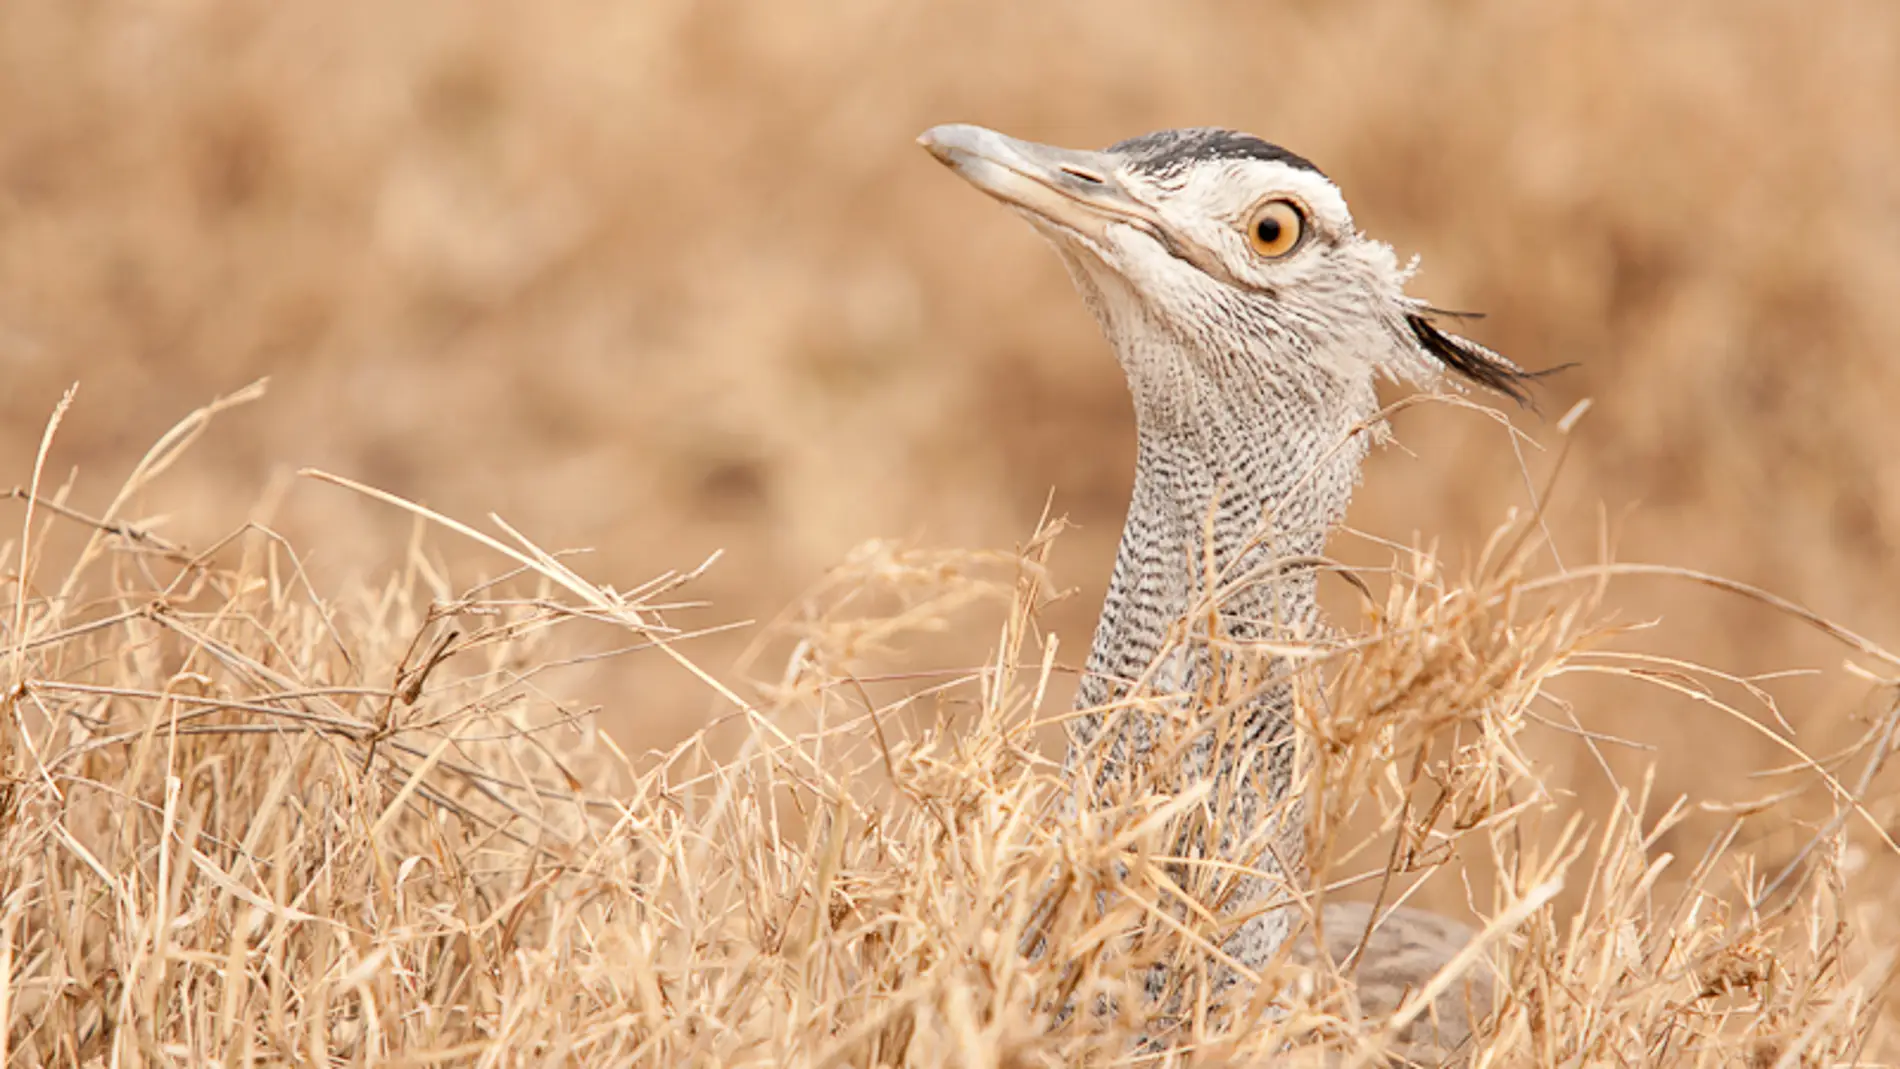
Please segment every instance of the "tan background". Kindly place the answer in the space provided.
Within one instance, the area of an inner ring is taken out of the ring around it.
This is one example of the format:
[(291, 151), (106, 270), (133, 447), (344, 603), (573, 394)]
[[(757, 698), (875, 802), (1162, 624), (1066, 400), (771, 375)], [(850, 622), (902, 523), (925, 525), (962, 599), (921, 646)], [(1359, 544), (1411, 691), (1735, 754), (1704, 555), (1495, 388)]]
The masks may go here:
[[(1132, 422), (1117, 371), (1054, 258), (1024, 225), (957, 182), (911, 144), (928, 124), (967, 119), (1040, 140), (1095, 146), (1161, 125), (1232, 124), (1306, 153), (1342, 184), (1364, 229), (1425, 260), (1415, 291), (1441, 305), (1489, 312), (1474, 335), (1534, 367), (1576, 361), (1519, 424), (1543, 441), (1574, 401), (1595, 398), (1552, 516), (1570, 563), (1593, 559), (1601, 514), (1623, 558), (1690, 565), (1763, 584), (1900, 645), (1900, 456), (1890, 414), (1900, 369), (1900, 7), (1889, 3), (1133, 3), (402, 2), (38, 2), (0, 4), (0, 486), (23, 480), (44, 417), (68, 382), (84, 384), (55, 456), (56, 474), (82, 469), (78, 502), (97, 508), (148, 441), (192, 406), (268, 373), (269, 400), (231, 418), (171, 484), (172, 534), (198, 544), (245, 518), (273, 476), (308, 463), (347, 473), (470, 519), (497, 510), (549, 546), (597, 546), (588, 573), (622, 587), (724, 549), (689, 623), (771, 616), (862, 539), (1005, 548), (1030, 531), (1048, 493), (1080, 524), (1058, 553), (1059, 576), (1080, 590), (1052, 621), (1078, 653), (1098, 605), (1131, 471)], [(1505, 437), (1471, 414), (1429, 408), (1402, 417), (1403, 451), (1377, 455), (1351, 521), (1386, 538), (1435, 540), (1459, 562), (1526, 492)], [(1762, 795), (1775, 785), (1738, 777), (1781, 756), (1710, 710), (1620, 684), (1572, 691), (1588, 724), (1665, 743), (1658, 794)], [(1615, 589), (1622, 620), (1665, 619), (1649, 645), (1743, 672), (1839, 664), (1840, 654), (1746, 603), (1653, 582)], [(330, 575), (366, 574), (402, 548), (406, 522), (327, 488), (302, 485), (277, 518)], [(605, 687), (609, 722), (633, 743), (667, 743), (702, 721), (708, 703), (676, 670), (641, 660)], [(1856, 687), (1785, 685), (1785, 711), (1817, 749), (1855, 732)], [(1565, 737), (1543, 742), (1561, 780), (1597, 776)], [(701, 643), (708, 665), (729, 666), (744, 634)], [(973, 657), (994, 634), (985, 623), (964, 638)], [(1342, 543), (1345, 555), (1378, 563), (1382, 550)]]

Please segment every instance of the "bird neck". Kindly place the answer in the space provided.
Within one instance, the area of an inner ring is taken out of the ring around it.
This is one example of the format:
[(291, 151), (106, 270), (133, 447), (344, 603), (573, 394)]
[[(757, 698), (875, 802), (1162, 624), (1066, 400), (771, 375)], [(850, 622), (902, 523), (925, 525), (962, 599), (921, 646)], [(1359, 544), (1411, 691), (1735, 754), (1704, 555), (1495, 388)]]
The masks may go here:
[[(1212, 610), (1225, 637), (1242, 641), (1309, 632), (1317, 623), (1315, 558), (1323, 551), (1327, 530), (1343, 517), (1368, 444), (1365, 426), (1377, 408), (1371, 384), (1311, 370), (1264, 368), (1259, 360), (1241, 358), (1142, 360), (1123, 354), (1137, 408), (1138, 454), (1133, 494), (1115, 566), (1078, 699), (1078, 708), (1105, 704), (1147, 673), (1177, 620)], [(1186, 680), (1151, 677), (1151, 693), (1180, 689)]]

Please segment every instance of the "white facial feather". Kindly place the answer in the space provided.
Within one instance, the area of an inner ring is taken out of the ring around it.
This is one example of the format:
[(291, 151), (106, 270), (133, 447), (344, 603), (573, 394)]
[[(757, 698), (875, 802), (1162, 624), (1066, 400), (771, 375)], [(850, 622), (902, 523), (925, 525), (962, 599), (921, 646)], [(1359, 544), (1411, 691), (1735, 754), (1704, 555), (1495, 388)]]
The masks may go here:
[[(1242, 373), (1291, 381), (1319, 400), (1370, 410), (1372, 377), (1380, 375), (1424, 384), (1437, 379), (1439, 369), (1414, 343), (1403, 318), (1412, 307), (1402, 290), (1410, 271), (1400, 267), (1391, 248), (1356, 232), (1349, 208), (1336, 186), (1318, 173), (1271, 160), (1213, 159), (1159, 177), (1128, 168), (1115, 175), (1129, 195), (1152, 211), (1176, 245), (1192, 245), (1204, 265), (1190, 263), (1137, 224), (1111, 225), (1100, 244), (1048, 226), (1040, 227), (1058, 246), (1088, 304), (1116, 346), (1140, 407), (1166, 406), (1183, 395), (1181, 383), (1198, 372), (1241, 364)], [(1307, 232), (1295, 250), (1280, 258), (1264, 258), (1254, 249), (1246, 229), (1261, 205), (1276, 198), (1290, 200), (1300, 208)], [(1205, 358), (1202, 368), (1174, 367), (1183, 354)], [(1210, 260), (1220, 271), (1204, 270)]]

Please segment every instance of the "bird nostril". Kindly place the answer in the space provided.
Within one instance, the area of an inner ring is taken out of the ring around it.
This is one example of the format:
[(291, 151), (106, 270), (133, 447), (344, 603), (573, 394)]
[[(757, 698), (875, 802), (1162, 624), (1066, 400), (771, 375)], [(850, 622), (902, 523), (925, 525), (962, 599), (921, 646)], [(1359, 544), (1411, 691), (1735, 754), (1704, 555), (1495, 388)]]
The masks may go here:
[(1097, 175), (1082, 169), (1070, 166), (1064, 166), (1059, 169), (1065, 174), (1084, 182), (1095, 185), (1106, 185), (1104, 179)]

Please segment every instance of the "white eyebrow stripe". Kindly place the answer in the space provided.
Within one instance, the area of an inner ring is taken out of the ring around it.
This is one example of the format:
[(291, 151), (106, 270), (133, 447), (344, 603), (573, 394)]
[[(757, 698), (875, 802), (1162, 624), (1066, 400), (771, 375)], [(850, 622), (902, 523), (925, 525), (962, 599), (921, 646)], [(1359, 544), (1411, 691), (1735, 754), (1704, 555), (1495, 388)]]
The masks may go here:
[(1256, 181), (1263, 190), (1271, 188), (1292, 196), (1305, 203), (1316, 216), (1315, 221), (1329, 230), (1350, 233), (1353, 228), (1351, 213), (1341, 193), (1331, 181), (1316, 173), (1258, 161), (1246, 161), (1255, 172), (1272, 168), (1272, 174), (1260, 174)]

